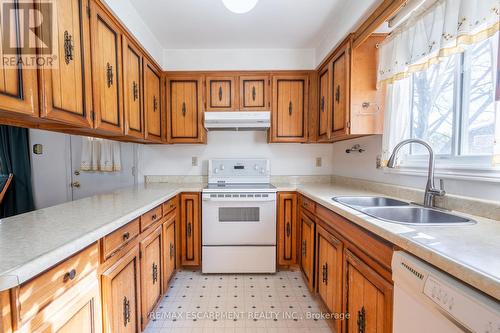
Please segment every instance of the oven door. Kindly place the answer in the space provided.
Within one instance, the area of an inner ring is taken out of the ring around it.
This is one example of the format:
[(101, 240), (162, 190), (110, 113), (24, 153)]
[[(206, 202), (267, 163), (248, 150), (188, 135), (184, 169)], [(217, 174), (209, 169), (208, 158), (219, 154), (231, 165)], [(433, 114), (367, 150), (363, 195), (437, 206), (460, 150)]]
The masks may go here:
[(204, 246), (219, 245), (276, 245), (276, 193), (203, 193), (202, 210), (202, 242)]

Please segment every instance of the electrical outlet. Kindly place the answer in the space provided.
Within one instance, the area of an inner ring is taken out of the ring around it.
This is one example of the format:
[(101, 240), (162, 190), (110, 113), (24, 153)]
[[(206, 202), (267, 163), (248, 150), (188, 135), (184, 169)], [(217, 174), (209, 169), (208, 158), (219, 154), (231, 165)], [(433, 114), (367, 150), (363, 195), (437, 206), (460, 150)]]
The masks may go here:
[(192, 158), (192, 166), (198, 166), (198, 157), (194, 156)]
[(378, 169), (382, 169), (382, 159), (380, 154), (376, 156), (376, 168)]
[(322, 165), (322, 159), (321, 157), (317, 157), (316, 160), (316, 167), (321, 167)]

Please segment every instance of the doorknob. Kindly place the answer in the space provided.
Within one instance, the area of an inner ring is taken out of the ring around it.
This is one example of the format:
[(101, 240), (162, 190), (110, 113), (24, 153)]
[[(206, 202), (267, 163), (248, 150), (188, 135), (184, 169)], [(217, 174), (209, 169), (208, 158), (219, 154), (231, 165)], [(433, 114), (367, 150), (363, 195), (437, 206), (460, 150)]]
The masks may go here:
[(71, 187), (78, 188), (80, 187), (80, 183), (78, 181), (74, 181), (76, 182), (72, 182), (71, 185), (70, 183)]

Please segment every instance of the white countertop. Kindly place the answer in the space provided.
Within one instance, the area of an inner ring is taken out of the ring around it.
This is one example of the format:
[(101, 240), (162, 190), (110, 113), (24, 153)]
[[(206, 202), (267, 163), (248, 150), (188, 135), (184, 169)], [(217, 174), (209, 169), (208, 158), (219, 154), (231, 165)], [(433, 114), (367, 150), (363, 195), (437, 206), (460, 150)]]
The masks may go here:
[[(11, 288), (26, 281), (89, 245), (144, 213), (181, 192), (201, 191), (203, 184), (199, 183), (172, 184), (167, 183), (141, 185), (106, 194), (83, 199), (0, 220), (0, 291)], [(331, 198), (335, 196), (348, 195), (377, 195), (377, 193), (352, 189), (332, 184), (318, 184), (312, 183), (303, 185), (275, 184), (279, 191), (297, 191), (364, 228), (465, 282), (500, 300), (500, 222), (473, 216), (468, 216), (479, 222), (475, 225), (459, 226), (412, 226), (383, 222), (335, 202)]]

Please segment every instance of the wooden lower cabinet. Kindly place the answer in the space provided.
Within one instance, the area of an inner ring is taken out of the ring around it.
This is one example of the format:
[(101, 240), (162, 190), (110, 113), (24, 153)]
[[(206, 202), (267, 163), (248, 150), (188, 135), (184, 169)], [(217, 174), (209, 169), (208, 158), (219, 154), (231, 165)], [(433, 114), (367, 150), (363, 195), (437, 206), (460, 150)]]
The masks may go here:
[(165, 293), (168, 287), (168, 283), (175, 271), (176, 263), (176, 219), (177, 215), (175, 210), (166, 219), (162, 226), (163, 238), (163, 248), (162, 252), (163, 264), (163, 290)]
[(350, 251), (345, 250), (345, 260), (346, 278), (345, 285), (347, 296), (347, 311), (351, 316), (347, 323), (347, 332), (361, 332), (388, 333), (392, 332), (392, 315), (393, 293), (393, 285), (387, 281), (373, 269)]
[(181, 209), (180, 217), (181, 221), (181, 265), (186, 266), (199, 266), (201, 263), (201, 226), (200, 219), (201, 221), (200, 208), (200, 193), (184, 193), (180, 195), (181, 201), (180, 205)]
[(278, 241), (278, 257), (277, 259), (278, 265), (293, 265), (297, 263), (297, 257), (296, 253), (297, 243), (296, 241), (297, 237), (297, 194), (293, 192), (283, 192), (278, 194), (278, 219), (277, 221), (278, 233), (277, 237)]
[(301, 235), (300, 240), (301, 252), (301, 256), (300, 265), (303, 272), (304, 277), (307, 283), (310, 290), (312, 291), (314, 286), (314, 254), (315, 224), (314, 220), (306, 213), (302, 212), (300, 216), (300, 229)]
[(104, 272), (101, 279), (103, 304), (104, 330), (107, 333), (127, 333), (140, 332), (140, 286), (139, 281), (140, 277), (139, 246), (135, 247)]
[(152, 312), (161, 296), (162, 289), (161, 284), (162, 270), (161, 265), (162, 231), (161, 225), (159, 226), (140, 242), (141, 274), (140, 272), (141, 288), (141, 325), (143, 330), (149, 321)]

